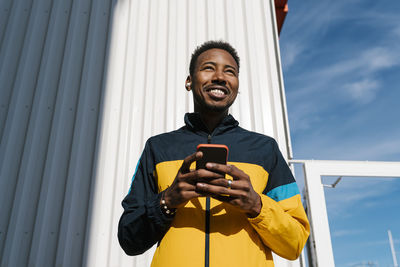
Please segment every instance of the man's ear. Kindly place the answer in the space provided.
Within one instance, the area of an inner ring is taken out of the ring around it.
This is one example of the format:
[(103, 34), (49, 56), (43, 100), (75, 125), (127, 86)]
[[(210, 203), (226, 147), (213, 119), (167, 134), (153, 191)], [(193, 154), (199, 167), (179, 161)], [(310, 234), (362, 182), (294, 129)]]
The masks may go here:
[(185, 87), (187, 91), (190, 91), (191, 90), (192, 80), (190, 75), (188, 75), (186, 80), (185, 83)]

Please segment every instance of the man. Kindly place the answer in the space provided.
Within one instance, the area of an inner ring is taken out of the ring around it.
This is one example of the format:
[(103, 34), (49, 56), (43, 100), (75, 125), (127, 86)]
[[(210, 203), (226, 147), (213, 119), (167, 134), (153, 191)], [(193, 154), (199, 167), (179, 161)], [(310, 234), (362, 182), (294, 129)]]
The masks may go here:
[[(216, 266), (273, 266), (272, 251), (285, 258), (293, 260), (298, 257), (307, 239), (309, 232), (309, 225), (295, 181), (274, 140), (269, 137), (242, 129), (237, 122), (228, 112), (238, 93), (239, 83), (239, 58), (235, 50), (228, 43), (209, 41), (197, 48), (193, 53), (190, 65), (190, 74), (186, 80), (186, 89), (193, 92), (194, 108), (195, 113), (185, 114), (185, 126), (175, 131), (152, 137), (147, 142), (137, 167), (130, 191), (123, 202), (124, 212), (120, 220), (118, 236), (122, 247), (128, 255), (139, 255), (158, 242), (151, 266)], [(199, 143), (226, 144), (229, 149), (229, 160), (227, 165), (207, 163), (206, 169), (194, 170), (195, 161), (202, 157), (202, 152), (194, 152)]]

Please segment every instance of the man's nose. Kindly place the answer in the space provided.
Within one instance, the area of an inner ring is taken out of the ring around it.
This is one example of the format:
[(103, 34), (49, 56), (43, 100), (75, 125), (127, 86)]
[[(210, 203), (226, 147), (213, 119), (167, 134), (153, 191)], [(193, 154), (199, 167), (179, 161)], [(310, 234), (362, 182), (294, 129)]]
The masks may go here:
[(222, 71), (217, 70), (216, 72), (215, 70), (213, 77), (212, 76), (213, 80), (211, 80), (215, 83), (221, 83), (225, 84), (226, 82), (226, 80), (224, 72)]

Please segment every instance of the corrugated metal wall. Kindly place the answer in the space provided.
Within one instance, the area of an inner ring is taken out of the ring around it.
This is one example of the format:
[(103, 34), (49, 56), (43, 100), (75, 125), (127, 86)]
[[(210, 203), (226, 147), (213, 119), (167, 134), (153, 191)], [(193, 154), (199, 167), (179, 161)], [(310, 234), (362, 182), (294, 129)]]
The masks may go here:
[(151, 260), (151, 252), (135, 258), (124, 256), (116, 238), (117, 224), (122, 210), (120, 203), (127, 192), (135, 166), (146, 139), (152, 135), (183, 126), (183, 113), (192, 110), (191, 94), (187, 93), (184, 86), (190, 54), (197, 44), (209, 39), (224, 39), (232, 43), (238, 50), (242, 60), (240, 94), (231, 111), (244, 127), (273, 136), (277, 139), (283, 152), (290, 153), (283, 88), (281, 79), (277, 36), (275, 28), (273, 1), (260, 0), (75, 0), (0, 0), (0, 174), (0, 266), (147, 266)]

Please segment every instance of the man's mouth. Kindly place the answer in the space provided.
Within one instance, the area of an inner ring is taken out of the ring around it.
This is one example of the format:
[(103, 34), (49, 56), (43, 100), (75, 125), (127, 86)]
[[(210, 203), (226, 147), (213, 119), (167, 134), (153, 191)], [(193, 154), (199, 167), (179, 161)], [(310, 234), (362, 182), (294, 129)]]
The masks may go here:
[(222, 96), (226, 94), (225, 93), (223, 90), (217, 89), (212, 89), (208, 91), (213, 94)]
[(227, 88), (223, 86), (211, 86), (207, 88), (206, 91), (208, 93), (213, 97), (216, 98), (224, 98), (228, 93), (229, 92)]

